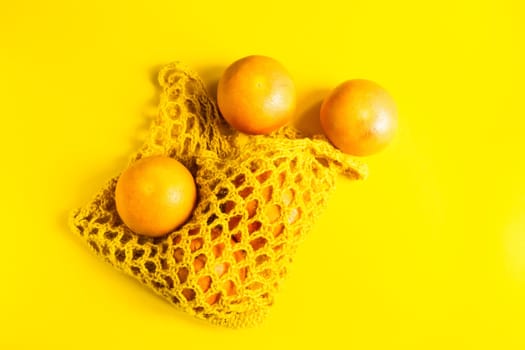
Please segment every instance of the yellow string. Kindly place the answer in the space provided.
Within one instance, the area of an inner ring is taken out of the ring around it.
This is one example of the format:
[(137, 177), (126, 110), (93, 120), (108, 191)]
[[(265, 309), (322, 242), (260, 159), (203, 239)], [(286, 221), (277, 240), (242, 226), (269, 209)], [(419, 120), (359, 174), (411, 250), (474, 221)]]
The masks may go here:
[(224, 122), (201, 80), (196, 74), (180, 63), (171, 63), (159, 72), (161, 91), (158, 117), (153, 121), (145, 144), (130, 159), (130, 163), (149, 155), (163, 154), (176, 158), (189, 168), (196, 180), (199, 198), (198, 203), (189, 221), (175, 231), (161, 238), (149, 238), (135, 234), (122, 223), (115, 208), (114, 193), (117, 177), (113, 178), (85, 207), (73, 211), (70, 220), (71, 229), (84, 239), (94, 252), (112, 265), (139, 280), (179, 308), (197, 317), (226, 327), (244, 327), (257, 324), (263, 320), (286, 273), (296, 248), (325, 206), (339, 173), (356, 180), (366, 176), (366, 166), (337, 150), (323, 137), (306, 138), (289, 126), (267, 136), (248, 136), (237, 133)]

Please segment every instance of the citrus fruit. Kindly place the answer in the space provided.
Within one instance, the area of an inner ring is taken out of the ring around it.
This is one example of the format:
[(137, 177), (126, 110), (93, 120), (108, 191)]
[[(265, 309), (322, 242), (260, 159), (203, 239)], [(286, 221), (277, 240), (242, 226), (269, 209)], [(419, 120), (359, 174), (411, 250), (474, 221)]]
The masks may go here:
[(155, 237), (164, 235), (174, 230), (186, 221), (192, 213), (196, 200), (197, 193), (193, 176), (185, 166), (175, 159), (165, 156), (152, 156), (138, 160), (123, 172), (118, 179), (115, 192), (115, 197), (117, 212), (124, 223), (135, 233)]
[(380, 151), (390, 143), (397, 128), (397, 111), (395, 103), (390, 94), (382, 87), (373, 81), (362, 79), (347, 80), (335, 88), (325, 99), (322, 104), (320, 114), (320, 120), (323, 131), (331, 142), (342, 151), (351, 155), (362, 156), (370, 155)]
[(252, 55), (240, 59), (231, 64), (223, 73), (218, 83), (217, 96), (218, 107), (225, 120), (235, 129), (248, 134), (267, 134), (287, 124), (293, 117), (296, 105), (296, 93), (294, 83), (289, 73), (279, 62), (269, 57), (258, 55)]

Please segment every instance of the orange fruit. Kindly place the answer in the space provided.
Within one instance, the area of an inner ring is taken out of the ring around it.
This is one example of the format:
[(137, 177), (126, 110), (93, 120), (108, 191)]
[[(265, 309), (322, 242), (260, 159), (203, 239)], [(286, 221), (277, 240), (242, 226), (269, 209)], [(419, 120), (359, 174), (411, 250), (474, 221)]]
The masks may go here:
[(225, 120), (235, 129), (248, 134), (267, 134), (281, 127), (290, 122), (294, 114), (296, 105), (296, 94), (294, 82), (285, 68), (277, 61), (269, 57), (257, 55), (245, 57), (234, 62), (225, 70), (218, 83), (217, 96), (218, 107)]
[(123, 222), (135, 233), (155, 237), (164, 235), (174, 230), (186, 221), (192, 213), (196, 201), (197, 193), (195, 183), (192, 175), (186, 167), (175, 159), (165, 156), (153, 156), (138, 160), (121, 174), (116, 185), (115, 198), (117, 211)]
[(347, 80), (335, 88), (326, 98), (323, 102), (320, 113), (320, 122), (326, 136), (337, 148), (346, 153), (359, 156), (365, 156), (378, 152), (387, 146), (393, 138), (397, 127), (397, 110), (394, 100), (386, 90), (376, 83), (368, 80), (361, 79)]

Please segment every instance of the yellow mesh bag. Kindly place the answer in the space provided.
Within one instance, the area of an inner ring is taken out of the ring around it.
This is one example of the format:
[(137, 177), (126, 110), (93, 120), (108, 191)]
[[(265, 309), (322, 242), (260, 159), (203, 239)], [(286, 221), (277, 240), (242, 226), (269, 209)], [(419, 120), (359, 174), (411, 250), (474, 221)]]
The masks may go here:
[(158, 116), (152, 123), (147, 139), (141, 149), (131, 157), (129, 164), (145, 156), (161, 154), (176, 158), (188, 167), (195, 178), (198, 190), (198, 203), (189, 221), (181, 227), (161, 238), (150, 238), (135, 234), (123, 224), (115, 208), (114, 191), (118, 177), (111, 179), (89, 204), (72, 212), (70, 227), (86, 241), (93, 251), (112, 265), (139, 280), (179, 308), (199, 318), (208, 320), (215, 324), (231, 327), (242, 327), (258, 324), (266, 315), (298, 245), (326, 204), (338, 173), (353, 179), (362, 179), (366, 174), (366, 166), (336, 150), (323, 138), (304, 138), (293, 128), (285, 128), (269, 136), (248, 136), (237, 133), (225, 123), (199, 77), (178, 62), (163, 67), (159, 74), (159, 81), (162, 89)]

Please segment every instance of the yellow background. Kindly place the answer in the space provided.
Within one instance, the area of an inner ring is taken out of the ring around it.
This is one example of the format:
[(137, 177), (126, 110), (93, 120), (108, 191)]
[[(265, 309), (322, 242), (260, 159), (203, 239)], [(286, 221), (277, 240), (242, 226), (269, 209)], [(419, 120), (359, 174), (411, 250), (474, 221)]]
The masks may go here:
[[(257, 349), (334, 348), (363, 349), (525, 349), (525, 115), (523, 105), (525, 10), (520, 0), (455, 1), (320, 1), (315, 3), (268, 0), (264, 2), (234, 1), (145, 1), (143, 6), (131, 1), (96, 1), (82, 3), (74, 1), (11, 1), (0, 6), (1, 185), (2, 221), (0, 245), (0, 348), (49, 348), (60, 345), (101, 349)], [(401, 127), (393, 144), (383, 153), (367, 158), (371, 174), (367, 182), (353, 183), (341, 178), (329, 206), (298, 253), (288, 277), (267, 321), (257, 329), (235, 330), (215, 328), (186, 316), (132, 280), (98, 259), (65, 226), (70, 209), (85, 204), (110, 176), (117, 174), (140, 143), (157, 102), (156, 71), (165, 63), (180, 59), (199, 72), (212, 90), (223, 69), (235, 59), (255, 52), (278, 58), (294, 75), (299, 93), (298, 123), (314, 131), (320, 101), (332, 87), (349, 78), (369, 78), (386, 87), (398, 101)]]

